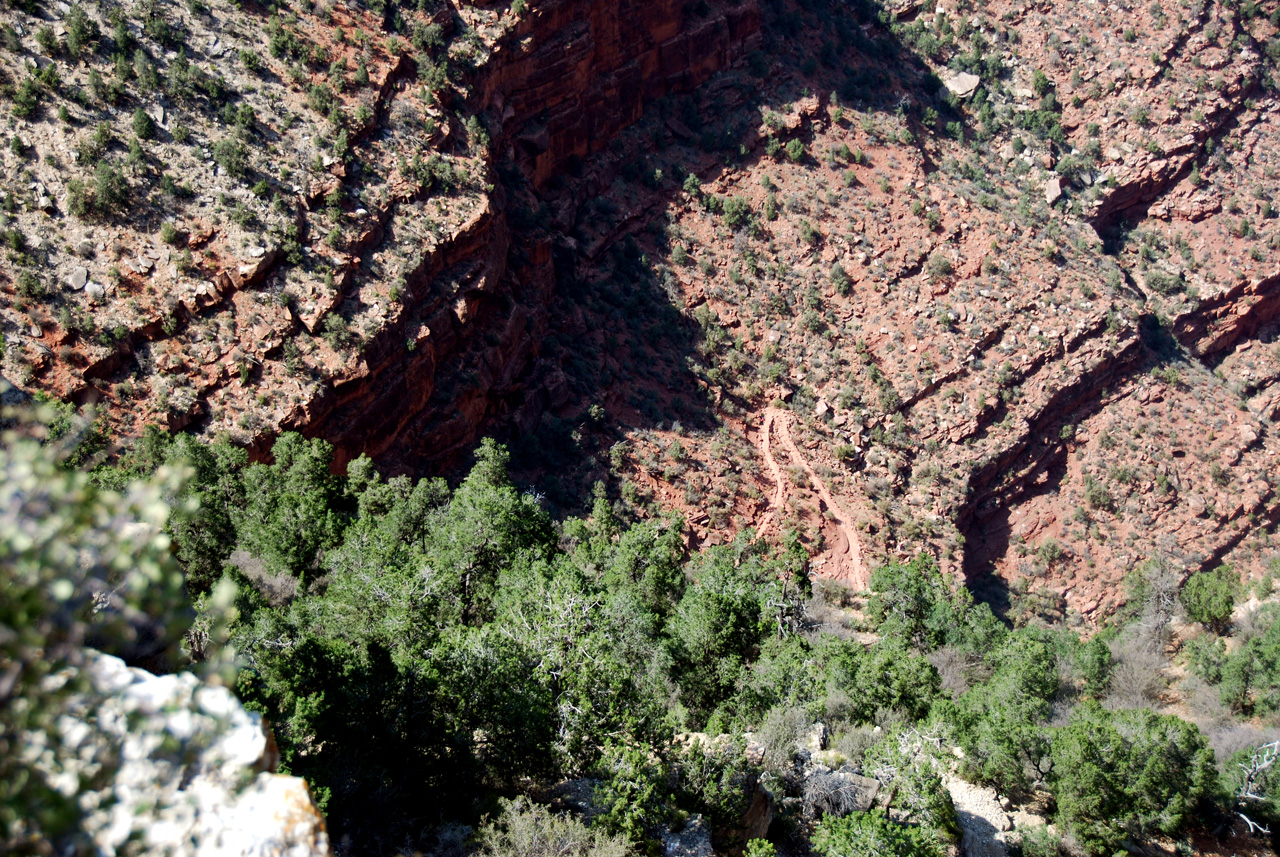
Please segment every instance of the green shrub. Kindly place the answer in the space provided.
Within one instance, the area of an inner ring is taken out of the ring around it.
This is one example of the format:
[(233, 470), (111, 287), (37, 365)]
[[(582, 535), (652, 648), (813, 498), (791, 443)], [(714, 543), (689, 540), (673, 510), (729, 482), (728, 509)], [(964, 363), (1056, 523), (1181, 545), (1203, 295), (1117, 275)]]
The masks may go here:
[(46, 296), (47, 290), (44, 284), (36, 274), (28, 269), (19, 273), (16, 278), (16, 290), (19, 296), (32, 300), (39, 300)]
[(723, 215), (726, 226), (735, 230), (746, 224), (751, 214), (750, 204), (744, 197), (736, 196), (725, 200), (723, 204)]
[(850, 282), (847, 274), (840, 264), (836, 263), (832, 268), (828, 277), (839, 295), (847, 295), (850, 290)]
[(328, 116), (334, 107), (336, 99), (334, 92), (329, 86), (322, 84), (312, 84), (307, 93), (307, 103), (313, 110), (323, 116)]
[(93, 200), (89, 190), (80, 179), (70, 179), (67, 183), (67, 205), (69, 213), (81, 219), (87, 218), (93, 208)]
[(1076, 655), (1076, 663), (1084, 680), (1086, 692), (1096, 697), (1105, 692), (1110, 679), (1110, 675), (1114, 660), (1110, 648), (1102, 637), (1096, 636), (1079, 648)]
[(1073, 712), (1070, 724), (1055, 731), (1052, 742), (1052, 790), (1058, 806), (1058, 820), (1092, 853), (1113, 853), (1127, 838), (1157, 835), (1177, 836), (1187, 822), (1197, 817), (1201, 802), (1211, 797), (1218, 784), (1213, 752), (1196, 726), (1176, 717), (1156, 714), (1148, 709), (1109, 711), (1092, 702), (1085, 702)]
[(1211, 571), (1194, 573), (1188, 578), (1179, 595), (1180, 600), (1189, 619), (1202, 624), (1217, 633), (1223, 633), (1229, 623), (1240, 589), (1240, 575), (1227, 565), (1221, 565)]
[(38, 107), (41, 90), (39, 83), (34, 77), (27, 77), (13, 92), (11, 110), (14, 116), (24, 119), (29, 119), (34, 115)]
[(804, 159), (807, 153), (804, 143), (798, 139), (793, 139), (787, 143), (785, 148), (787, 157), (792, 163), (799, 163)]
[(56, 56), (59, 51), (59, 47), (56, 36), (52, 28), (46, 25), (38, 28), (35, 34), (35, 40), (42, 51), (49, 56)]
[(351, 336), (346, 320), (340, 315), (336, 313), (329, 313), (321, 324), (321, 335), (334, 351), (339, 351), (346, 347), (349, 343)]
[(1111, 493), (1104, 484), (1091, 475), (1086, 475), (1084, 481), (1086, 502), (1094, 509), (1109, 511), (1114, 509), (1115, 502)]
[(130, 188), (122, 170), (117, 165), (107, 162), (103, 162), (98, 165), (94, 179), (94, 205), (99, 213), (107, 216), (122, 213), (126, 208), (129, 200)]
[(877, 807), (866, 813), (853, 813), (843, 817), (825, 816), (815, 831), (812, 840), (818, 853), (827, 857), (914, 857), (941, 857), (945, 853), (940, 844), (928, 837), (920, 828), (896, 823), (888, 818), (883, 810)]
[(925, 271), (932, 280), (939, 280), (949, 276), (953, 273), (953, 268), (951, 262), (945, 255), (940, 252), (934, 252), (928, 259), (925, 265)]
[(248, 166), (248, 152), (244, 143), (234, 138), (224, 138), (213, 145), (212, 152), (215, 161), (231, 176), (240, 177), (246, 173)]
[(137, 138), (142, 140), (151, 139), (155, 133), (155, 124), (153, 119), (145, 110), (138, 108), (134, 113), (132, 119), (132, 127)]
[(1147, 287), (1162, 295), (1170, 295), (1179, 293), (1185, 290), (1186, 283), (1180, 274), (1171, 274), (1156, 268), (1147, 268), (1144, 277)]
[(82, 7), (78, 4), (72, 6), (66, 17), (66, 43), (69, 54), (73, 57), (78, 57), (99, 39), (101, 34), (98, 24), (87, 16)]
[(1049, 94), (1053, 88), (1053, 84), (1044, 72), (1038, 69), (1034, 69), (1032, 79), (1032, 87), (1036, 95), (1042, 98)]
[(595, 788), (594, 801), (601, 809), (595, 823), (608, 832), (638, 842), (661, 829), (670, 810), (667, 801), (667, 773), (649, 745), (622, 745), (609, 743), (606, 747), (597, 768), (602, 783)]

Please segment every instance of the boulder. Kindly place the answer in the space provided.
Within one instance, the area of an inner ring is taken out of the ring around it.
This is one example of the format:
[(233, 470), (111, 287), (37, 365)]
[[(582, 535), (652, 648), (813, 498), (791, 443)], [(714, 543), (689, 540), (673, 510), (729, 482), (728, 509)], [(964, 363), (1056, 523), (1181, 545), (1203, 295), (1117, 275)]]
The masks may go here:
[(827, 728), (823, 722), (815, 722), (810, 728), (807, 733), (800, 738), (798, 749), (802, 754), (807, 754), (810, 758), (825, 749), (828, 737)]
[(771, 791), (758, 781), (753, 792), (751, 802), (742, 817), (741, 829), (745, 840), (764, 838), (773, 820), (775, 808), (775, 800)]
[[(81, 806), (91, 807), (82, 825), (99, 854), (111, 854), (136, 849), (172, 857), (235, 857), (242, 855), (325, 857), (331, 853), (325, 823), (303, 779), (273, 773), (278, 760), (275, 746), (260, 715), (246, 711), (227, 688), (204, 683), (191, 672), (157, 676), (106, 655), (94, 653), (85, 668), (94, 691), (83, 696), (84, 709), (94, 716), (66, 720), (61, 741), (76, 749), (86, 779), (95, 769), (113, 772), (94, 795), (81, 792)], [(78, 772), (68, 771), (67, 783), (75, 790)]]
[(1052, 205), (1062, 196), (1061, 180), (1055, 176), (1046, 182), (1044, 190), (1047, 204)]
[(973, 95), (981, 82), (981, 78), (976, 74), (961, 72), (950, 75), (943, 79), (943, 83), (952, 94), (959, 98), (967, 98)]

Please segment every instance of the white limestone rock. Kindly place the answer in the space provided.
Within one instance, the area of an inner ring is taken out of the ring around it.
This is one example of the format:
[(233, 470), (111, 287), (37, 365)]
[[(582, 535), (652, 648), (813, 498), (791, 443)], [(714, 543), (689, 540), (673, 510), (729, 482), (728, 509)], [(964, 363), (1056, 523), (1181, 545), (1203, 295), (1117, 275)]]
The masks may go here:
[(101, 855), (120, 853), (130, 847), (173, 857), (328, 857), (330, 848), (324, 821), (302, 779), (273, 773), (278, 758), (260, 715), (246, 711), (227, 688), (208, 685), (191, 673), (156, 676), (107, 655), (94, 654), (85, 669), (97, 693), (85, 695), (78, 717), (66, 716), (60, 726), (63, 745), (77, 749), (86, 769), (61, 771), (61, 788), (74, 795), (79, 777), (90, 765), (105, 764), (114, 773), (104, 790), (80, 793), (79, 801), (86, 814), (84, 828)]

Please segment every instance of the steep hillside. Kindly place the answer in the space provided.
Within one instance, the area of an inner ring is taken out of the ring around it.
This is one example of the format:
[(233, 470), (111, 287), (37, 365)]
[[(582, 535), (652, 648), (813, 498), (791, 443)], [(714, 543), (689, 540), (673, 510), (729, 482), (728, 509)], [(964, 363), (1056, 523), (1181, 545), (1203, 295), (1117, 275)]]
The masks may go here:
[(277, 433), (291, 429), (335, 443), (339, 463), (365, 452), (389, 470), (421, 474), (454, 467), (482, 433), (514, 441), (518, 469), (563, 509), (583, 508), (597, 479), (626, 508), (690, 512), (692, 544), (721, 541), (750, 526), (773, 536), (798, 527), (822, 573), (862, 586), (876, 564), (927, 549), (998, 605), (1081, 621), (1105, 616), (1124, 599), (1119, 581), (1138, 561), (1161, 556), (1186, 572), (1227, 562), (1260, 575), (1273, 557), (1278, 356), (1273, 343), (1280, 296), (1275, 257), (1275, 4), (955, 4), (697, 3), (321, 4), (299, 8), (155, 1), (123, 6), (28, 3), (4, 10), (5, 172), (4, 375), (23, 389), (100, 406), (109, 440), (124, 443), (150, 423), (229, 437), (264, 456)]
[[(1107, 615), (1126, 597), (1120, 581), (1135, 565), (1156, 557), (1186, 572), (1227, 562), (1259, 575), (1273, 562), (1276, 379), (1274, 218), (1275, 28), (1263, 7), (1133, 8), (1132, 26), (1111, 27), (1114, 9), (1086, 4), (904, 9), (897, 21), (868, 6), (846, 18), (826, 7), (765, 9), (766, 31), (785, 35), (777, 49), (723, 75), (692, 98), (661, 106), (586, 169), (613, 181), (586, 180), (589, 211), (573, 225), (579, 283), (562, 296), (563, 364), (585, 396), (562, 412), (582, 414), (595, 399), (632, 430), (611, 457), (622, 496), (685, 508), (693, 519), (695, 540), (717, 540), (747, 525), (775, 532), (797, 525), (818, 550), (818, 570), (858, 585), (884, 557), (911, 556), (924, 544), (997, 604), (1079, 622)], [(645, 310), (627, 293), (639, 281), (667, 291), (699, 326), (672, 367), (644, 349)], [(683, 374), (706, 392), (694, 398), (676, 387)]]
[[(378, 454), (409, 440), (395, 455), (415, 470), (474, 439), (478, 422), (526, 369), (545, 325), (544, 293), (553, 274), (545, 240), (511, 265), (506, 199), (495, 162), (542, 184), (568, 161), (602, 148), (655, 97), (690, 88), (743, 54), (759, 28), (754, 6), (709, 10), (687, 26), (674, 2), (627, 9), (574, 1), (496, 9), (428, 2), (415, 9), (330, 5), (304, 8), (150, 3), (134, 8), (32, 6), (7, 13), (5, 80), (12, 142), (5, 154), (8, 256), (5, 374), (21, 387), (105, 406), (113, 435), (128, 438), (149, 422), (231, 436), (253, 447), (289, 427), (324, 436), (349, 454)], [(454, 365), (445, 391), (437, 391), (436, 367)]]

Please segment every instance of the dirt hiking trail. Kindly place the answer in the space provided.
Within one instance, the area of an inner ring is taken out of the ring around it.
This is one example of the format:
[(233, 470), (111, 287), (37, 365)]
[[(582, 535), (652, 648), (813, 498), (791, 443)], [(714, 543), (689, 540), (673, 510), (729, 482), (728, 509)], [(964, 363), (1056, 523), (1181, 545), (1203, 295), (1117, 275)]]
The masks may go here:
[(764, 410), (764, 419), (759, 439), (759, 447), (774, 487), (769, 499), (768, 511), (761, 520), (757, 530), (764, 533), (780, 519), (788, 490), (786, 476), (774, 456), (772, 441), (775, 428), (788, 455), (807, 475), (809, 484), (827, 515), (823, 522), (823, 531), (829, 531), (834, 522), (835, 538), (827, 537), (829, 548), (815, 560), (822, 576), (839, 580), (856, 590), (864, 590), (868, 584), (868, 576), (862, 553), (861, 546), (853, 520), (833, 497), (825, 484), (818, 476), (793, 439), (790, 430), (790, 415), (785, 411), (771, 407)]

